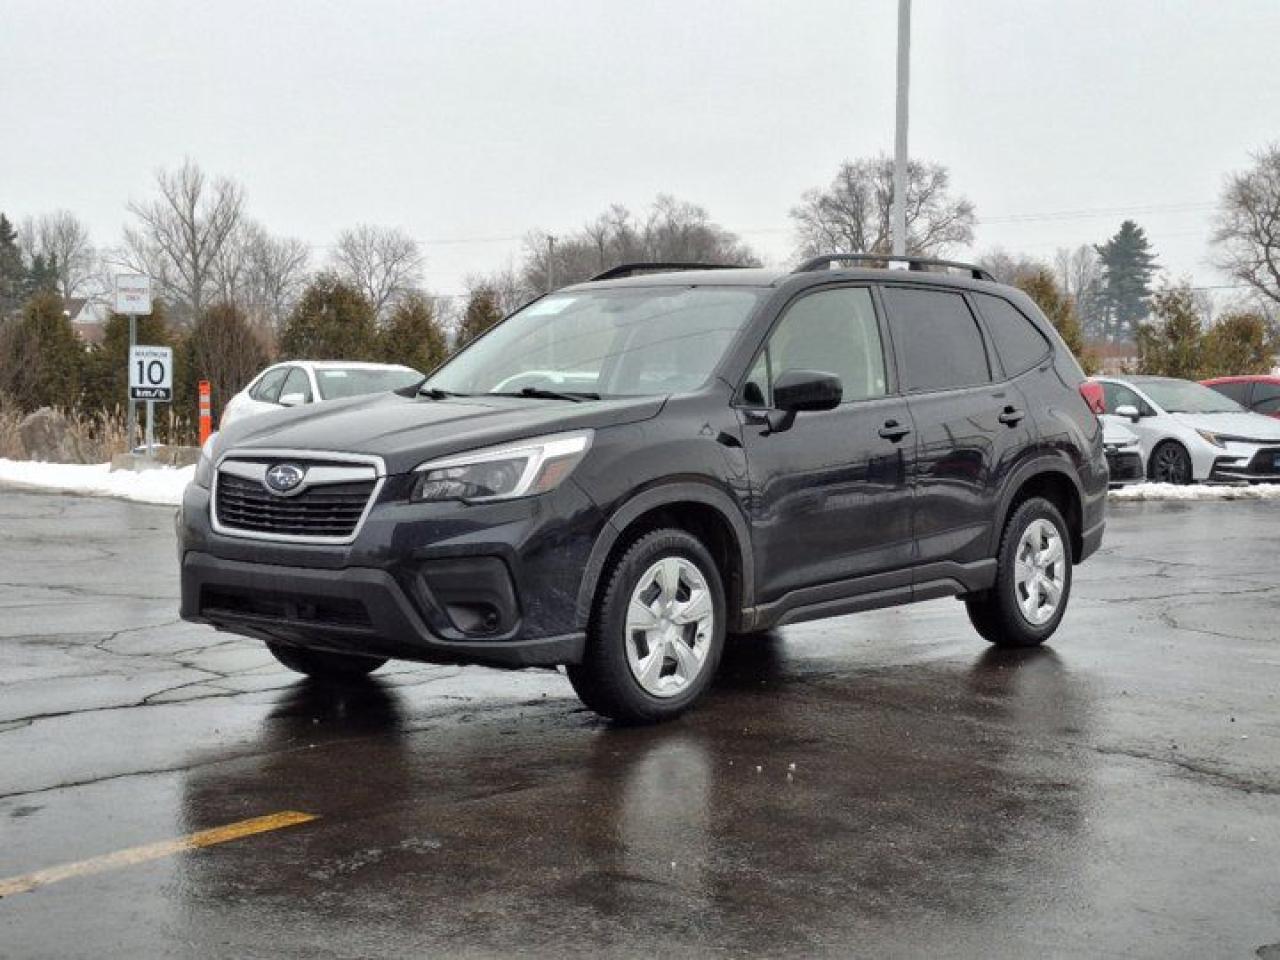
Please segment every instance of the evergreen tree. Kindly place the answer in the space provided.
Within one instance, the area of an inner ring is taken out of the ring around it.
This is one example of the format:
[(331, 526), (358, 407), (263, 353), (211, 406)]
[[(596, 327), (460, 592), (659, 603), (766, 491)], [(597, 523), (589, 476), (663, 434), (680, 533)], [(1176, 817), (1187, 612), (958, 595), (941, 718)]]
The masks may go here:
[(20, 319), (9, 321), (12, 326), (5, 337), (6, 355), (0, 369), (0, 392), (9, 394), (24, 411), (46, 406), (70, 409), (80, 402), (84, 354), (82, 346), (65, 314), (61, 297), (51, 293), (42, 293), (30, 299), (25, 306)]
[(1155, 256), (1143, 229), (1130, 219), (1121, 224), (1119, 231), (1104, 244), (1096, 248), (1102, 269), (1102, 284), (1100, 295), (1104, 337), (1110, 341), (1127, 341), (1133, 338), (1139, 324), (1147, 315), (1151, 298), (1150, 280), (1156, 269)]
[(221, 303), (204, 311), (194, 324), (178, 351), (182, 361), (179, 366), (183, 374), (181, 381), (175, 375), (175, 393), (181, 385), (181, 401), (176, 412), (193, 420), (197, 415), (197, 381), (204, 379), (210, 382), (213, 418), (217, 424), (225, 403), (248, 383), (269, 361), (267, 346), (239, 307)]
[(281, 336), (280, 349), (282, 356), (293, 359), (370, 360), (376, 353), (377, 334), (373, 307), (355, 288), (329, 274), (322, 274), (310, 284), (288, 318)]
[(0, 212), (0, 319), (17, 311), (23, 302), (27, 277), (23, 261), (17, 242), (17, 234), (11, 223), (4, 214)]
[(1256, 313), (1233, 313), (1221, 317), (1210, 329), (1203, 339), (1203, 361), (1200, 372), (1200, 377), (1258, 374), (1270, 373), (1279, 344), (1274, 341), (1263, 317)]
[(494, 293), (486, 288), (479, 288), (471, 292), (463, 318), (457, 333), (456, 345), (460, 347), (468, 343), (503, 319), (497, 305)]
[(1138, 327), (1136, 340), (1139, 354), (1138, 373), (1149, 374), (1197, 380), (1202, 375), (1204, 330), (1193, 292), (1187, 283), (1163, 288), (1152, 297), (1151, 322)]
[(1081, 327), (1074, 302), (1062, 289), (1049, 269), (1041, 267), (1033, 273), (1024, 274), (1015, 278), (1014, 284), (1033, 300), (1049, 320), (1087, 373), (1097, 372), (1097, 358), (1086, 348)]
[(378, 358), (384, 362), (404, 364), (426, 373), (441, 363), (447, 355), (446, 336), (437, 321), (432, 303), (422, 295), (413, 293), (400, 300), (393, 309), (386, 325), (379, 333), (377, 346)]
[(57, 256), (50, 254), (48, 258), (38, 253), (33, 257), (31, 267), (27, 272), (25, 294), (29, 297), (39, 293), (59, 293), (59, 275)]

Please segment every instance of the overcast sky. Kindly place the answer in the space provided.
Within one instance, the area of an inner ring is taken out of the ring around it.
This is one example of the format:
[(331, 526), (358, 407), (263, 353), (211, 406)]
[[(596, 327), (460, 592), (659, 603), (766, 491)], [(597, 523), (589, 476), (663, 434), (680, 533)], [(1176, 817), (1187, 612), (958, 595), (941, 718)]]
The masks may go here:
[[(501, 267), (516, 258), (528, 230), (571, 231), (615, 201), (640, 209), (661, 191), (701, 204), (773, 263), (787, 259), (794, 241), (787, 212), (806, 188), (828, 183), (841, 160), (892, 150), (896, 1), (714, 2), (503, 2), (173, 2), (0, 0), (0, 208), (14, 219), (63, 206), (82, 216), (100, 245), (118, 242), (128, 199), (147, 197), (155, 168), (191, 159), (245, 184), (250, 213), (274, 232), (303, 237), (323, 259), (337, 231), (358, 221), (400, 226), (419, 238), (427, 258), (427, 284), (436, 293), (457, 293), (465, 274)], [(1104, 240), (1127, 214), (1145, 226), (1163, 265), (1204, 285), (1227, 282), (1208, 264), (1210, 220), (1224, 174), (1248, 163), (1250, 151), (1280, 137), (1280, 3), (1275, 0), (964, 0), (916, 0), (913, 9), (911, 153), (949, 165), (955, 189), (975, 202), (980, 222), (974, 253), (997, 247), (1048, 257), (1057, 247)]]

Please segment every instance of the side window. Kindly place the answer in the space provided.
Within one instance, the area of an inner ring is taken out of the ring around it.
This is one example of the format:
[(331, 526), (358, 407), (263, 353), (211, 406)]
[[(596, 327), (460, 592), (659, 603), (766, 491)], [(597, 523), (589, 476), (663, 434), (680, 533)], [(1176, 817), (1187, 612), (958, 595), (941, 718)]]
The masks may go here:
[(991, 373), (983, 339), (975, 319), (962, 295), (947, 292), (886, 286), (884, 296), (904, 389), (910, 391), (931, 391), (984, 384), (991, 382)]
[(312, 392), (308, 375), (302, 368), (294, 366), (290, 371), (280, 391), (281, 398), (287, 394), (302, 394), (304, 403), (312, 403)]
[(973, 299), (987, 324), (988, 329), (1007, 376), (1014, 377), (1031, 369), (1048, 355), (1050, 343), (1029, 318), (1006, 300), (987, 294), (973, 294)]
[(1135, 391), (1123, 385), (1107, 381), (1103, 381), (1102, 385), (1104, 394), (1104, 402), (1105, 412), (1109, 414), (1115, 414), (1117, 409), (1122, 406), (1132, 406), (1142, 412), (1147, 406)]
[(882, 345), (870, 290), (864, 287), (846, 287), (821, 291), (803, 297), (792, 304), (771, 334), (765, 349), (757, 359), (744, 382), (740, 397), (748, 405), (770, 405), (772, 401), (771, 384), (787, 370), (810, 370), (833, 374), (841, 379), (844, 403), (883, 396), (887, 390), (886, 370)]
[(1255, 383), (1252, 397), (1252, 409), (1257, 412), (1270, 415), (1280, 412), (1280, 384), (1259, 381)]
[(251, 393), (252, 398), (261, 402), (276, 403), (280, 394), (283, 383), (291, 367), (281, 367), (265, 374)]

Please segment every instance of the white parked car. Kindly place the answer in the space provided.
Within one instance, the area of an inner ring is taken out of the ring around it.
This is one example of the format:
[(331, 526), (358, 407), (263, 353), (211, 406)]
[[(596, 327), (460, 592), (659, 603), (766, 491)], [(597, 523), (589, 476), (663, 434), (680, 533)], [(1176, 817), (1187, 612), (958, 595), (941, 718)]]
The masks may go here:
[(1128, 421), (1118, 417), (1104, 416), (1099, 418), (1103, 427), (1104, 452), (1110, 475), (1110, 485), (1114, 487), (1140, 482), (1146, 478), (1145, 464), (1139, 436), (1127, 427)]
[(1178, 484), (1212, 481), (1280, 481), (1280, 420), (1245, 410), (1241, 405), (1215, 391), (1189, 380), (1151, 376), (1095, 377), (1104, 389), (1105, 422), (1109, 417), (1123, 423), (1139, 436), (1149, 479)]
[(407, 366), (344, 361), (285, 361), (267, 368), (226, 403), (220, 421), (220, 429), (244, 417), (264, 412), (346, 397), (390, 391), (408, 386), (423, 379), (423, 374)]

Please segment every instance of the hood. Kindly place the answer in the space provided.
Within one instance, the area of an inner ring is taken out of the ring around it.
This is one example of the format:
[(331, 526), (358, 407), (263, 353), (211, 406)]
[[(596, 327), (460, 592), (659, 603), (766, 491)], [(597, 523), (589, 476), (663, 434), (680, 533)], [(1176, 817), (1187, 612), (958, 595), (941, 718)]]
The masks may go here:
[(1227, 436), (1243, 438), (1265, 442), (1280, 442), (1280, 420), (1252, 412), (1235, 412), (1216, 414), (1173, 413), (1169, 415), (1180, 422), (1196, 429), (1200, 429)]
[(369, 454), (382, 457), (390, 474), (409, 472), (424, 461), (482, 447), (541, 435), (586, 428), (596, 429), (650, 419), (662, 409), (665, 397), (640, 397), (581, 402), (493, 396), (434, 400), (389, 393), (345, 399), (263, 414), (237, 421), (219, 434), (216, 452), (281, 449)]

